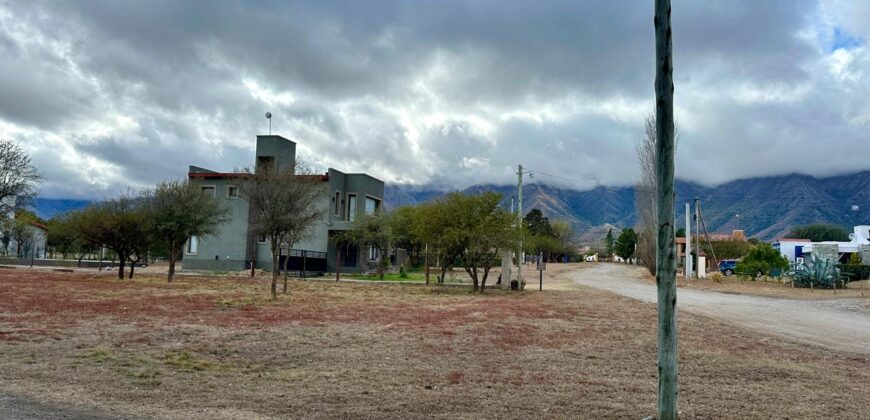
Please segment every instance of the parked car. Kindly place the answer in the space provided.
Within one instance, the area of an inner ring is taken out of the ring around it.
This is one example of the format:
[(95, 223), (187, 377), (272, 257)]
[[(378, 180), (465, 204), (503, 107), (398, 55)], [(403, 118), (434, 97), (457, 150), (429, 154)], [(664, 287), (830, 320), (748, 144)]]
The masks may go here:
[(737, 261), (732, 259), (722, 260), (719, 264), (719, 270), (722, 274), (726, 276), (730, 276), (734, 275), (736, 271)]

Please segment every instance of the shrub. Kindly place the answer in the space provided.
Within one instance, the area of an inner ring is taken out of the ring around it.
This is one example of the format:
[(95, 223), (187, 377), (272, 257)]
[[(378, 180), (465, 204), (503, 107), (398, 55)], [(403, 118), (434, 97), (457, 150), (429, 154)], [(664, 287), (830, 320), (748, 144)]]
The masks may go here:
[(841, 264), (836, 267), (840, 269), (842, 277), (848, 282), (851, 281), (856, 281), (870, 279), (870, 265), (856, 264), (849, 263), (851, 264)]
[(403, 265), (400, 265), (399, 268), (399, 278), (405, 279), (408, 278), (407, 272), (405, 270)]
[(762, 244), (750, 250), (744, 259), (738, 262), (737, 267), (737, 272), (749, 275), (756, 277), (758, 273), (765, 275), (770, 275), (777, 276), (789, 268), (789, 263), (788, 259), (781, 255), (779, 251), (775, 249), (769, 244)]
[(809, 258), (805, 259), (803, 263), (796, 266), (795, 270), (788, 274), (794, 279), (794, 287), (831, 289), (839, 285), (844, 286), (845, 282), (841, 277), (840, 271), (837, 267), (836, 263), (826, 259), (823, 259), (811, 254)]

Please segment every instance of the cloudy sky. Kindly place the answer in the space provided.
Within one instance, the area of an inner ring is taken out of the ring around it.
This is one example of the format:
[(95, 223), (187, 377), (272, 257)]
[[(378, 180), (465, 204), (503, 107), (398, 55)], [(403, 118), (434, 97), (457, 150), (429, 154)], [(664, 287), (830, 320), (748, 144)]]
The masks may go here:
[[(225, 172), (252, 164), (255, 135), (267, 131), (266, 111), (273, 113), (273, 132), (297, 141), (300, 155), (318, 167), (370, 173), (389, 182), (459, 188), (479, 182), (513, 183), (516, 163), (563, 178), (537, 178), (578, 187), (633, 184), (638, 174), (633, 149), (641, 136), (644, 116), (652, 109), (654, 41), (652, 0), (594, 1), (310, 1), (32, 1), (0, 0), (0, 137), (20, 142), (46, 174), (43, 197), (97, 198), (171, 178), (184, 177), (190, 163)], [(799, 172), (822, 176), (870, 168), (870, 49), (870, 1), (851, 1), (673, 1), (676, 112), (681, 131), (676, 175), (710, 185), (743, 177)]]

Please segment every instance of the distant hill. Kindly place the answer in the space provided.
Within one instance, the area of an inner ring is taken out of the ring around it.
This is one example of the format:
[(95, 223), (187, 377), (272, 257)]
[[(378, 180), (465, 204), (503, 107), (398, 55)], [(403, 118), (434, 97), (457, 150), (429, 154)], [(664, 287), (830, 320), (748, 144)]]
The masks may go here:
[(48, 220), (54, 216), (60, 214), (86, 207), (92, 201), (69, 199), (55, 199), (37, 198), (31, 207), (38, 217), (44, 220)]
[[(848, 175), (820, 178), (798, 174), (742, 179), (711, 187), (680, 180), (676, 181), (676, 207), (679, 227), (683, 225), (684, 203), (696, 197), (700, 198), (704, 218), (709, 232), (728, 232), (739, 227), (752, 236), (767, 240), (784, 235), (794, 226), (820, 222), (851, 226), (856, 216), (851, 210), (851, 204), (858, 204), (861, 208), (859, 215), (861, 223), (870, 223), (870, 170)], [(610, 225), (620, 228), (635, 225), (634, 187), (599, 187), (589, 190), (577, 190), (555, 187), (544, 184), (529, 184), (524, 189), (524, 213), (536, 207), (552, 219), (568, 220), (585, 240), (598, 239)], [(385, 192), (385, 202), (391, 207), (422, 202), (443, 195), (446, 191), (418, 186), (412, 187), (388, 185)], [(471, 194), (486, 191), (502, 192), (508, 202), (515, 191), (514, 185), (474, 185), (460, 191)]]

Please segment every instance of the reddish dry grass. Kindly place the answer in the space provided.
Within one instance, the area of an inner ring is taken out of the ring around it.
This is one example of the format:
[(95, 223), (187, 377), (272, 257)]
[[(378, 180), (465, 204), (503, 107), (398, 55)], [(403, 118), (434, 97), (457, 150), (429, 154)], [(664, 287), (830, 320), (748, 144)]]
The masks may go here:
[[(492, 290), (482, 297), (462, 289), (396, 285), (293, 282), (290, 294), (269, 302), (263, 280), (184, 278), (170, 285), (157, 278), (118, 281), (107, 276), (20, 271), (0, 272), (0, 371), (4, 372), (0, 390), (136, 414), (177, 418), (229, 418), (271, 416), (408, 418), (413, 417), (470, 418), (493, 417), (643, 417), (653, 412), (655, 397), (655, 307), (594, 290), (510, 293)], [(870, 389), (870, 365), (864, 357), (834, 353), (752, 333), (702, 317), (680, 314), (681, 407), (683, 417), (851, 418), (864, 414), (863, 397)]]

